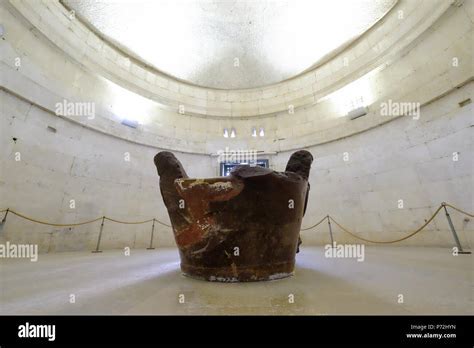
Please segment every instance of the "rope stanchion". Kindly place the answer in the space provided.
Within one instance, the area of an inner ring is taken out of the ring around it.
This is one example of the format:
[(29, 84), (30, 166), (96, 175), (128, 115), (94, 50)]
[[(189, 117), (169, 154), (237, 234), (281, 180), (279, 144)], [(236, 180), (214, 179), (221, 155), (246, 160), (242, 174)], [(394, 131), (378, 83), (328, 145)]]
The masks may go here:
[(149, 250), (154, 250), (155, 248), (153, 246), (154, 231), (155, 225), (155, 219), (153, 218), (152, 230), (151, 231), (150, 244), (148, 248), (146, 249)]
[(1, 222), (1, 224), (4, 224), (6, 221), (7, 216), (10, 210), (9, 209), (8, 207), (7, 209), (0, 211), (2, 212), (6, 212)]
[(441, 206), (444, 208), (445, 214), (447, 218), (448, 222), (449, 225), (458, 250), (458, 254), (470, 254), (472, 253), (468, 251), (464, 251), (458, 237), (452, 221), (447, 209), (447, 205), (444, 201)]
[(105, 220), (105, 216), (104, 216), (100, 219), (102, 219), (101, 226), (100, 224), (100, 229), (97, 242), (96, 249), (91, 252), (93, 253), (101, 253), (100, 246), (101, 238), (103, 230)]
[(335, 245), (333, 237), (332, 228), (329, 215), (328, 214), (327, 219), (329, 231), (331, 242), (331, 247), (335, 248)]

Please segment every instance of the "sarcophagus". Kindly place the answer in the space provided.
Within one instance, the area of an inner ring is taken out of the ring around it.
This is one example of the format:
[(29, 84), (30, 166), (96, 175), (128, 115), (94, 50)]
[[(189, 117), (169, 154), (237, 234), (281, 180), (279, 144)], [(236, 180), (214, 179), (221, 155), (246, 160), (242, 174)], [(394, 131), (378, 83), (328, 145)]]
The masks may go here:
[(302, 219), (305, 211), (309, 189), (308, 178), (313, 156), (304, 150), (293, 153), (284, 172), (277, 172), (270, 169), (257, 166), (238, 166), (226, 177), (197, 179), (188, 177), (181, 164), (171, 152), (159, 152), (154, 159), (160, 178), (160, 188), (164, 203), (168, 211), (181, 259), (181, 269), (184, 275), (205, 280), (226, 282), (271, 280), (287, 277), (294, 273), (295, 257), (300, 242), (299, 235)]

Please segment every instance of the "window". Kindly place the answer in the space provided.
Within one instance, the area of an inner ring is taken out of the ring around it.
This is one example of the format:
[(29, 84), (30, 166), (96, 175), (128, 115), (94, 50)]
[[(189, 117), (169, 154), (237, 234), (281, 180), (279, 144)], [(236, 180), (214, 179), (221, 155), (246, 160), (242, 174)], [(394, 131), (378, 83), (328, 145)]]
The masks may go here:
[[(220, 175), (223, 176), (228, 176), (233, 169), (237, 166), (242, 165), (251, 165), (250, 163), (246, 162), (221, 162), (220, 165)], [(265, 168), (269, 168), (269, 160), (267, 159), (258, 159), (251, 164), (254, 164)]]

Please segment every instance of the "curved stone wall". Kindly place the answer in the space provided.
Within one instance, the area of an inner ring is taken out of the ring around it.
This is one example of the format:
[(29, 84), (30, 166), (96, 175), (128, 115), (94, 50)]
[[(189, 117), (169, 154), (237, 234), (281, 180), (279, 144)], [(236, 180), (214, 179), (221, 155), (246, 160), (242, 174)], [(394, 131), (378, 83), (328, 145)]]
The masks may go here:
[[(81, 49), (70, 47), (77, 44), (90, 45), (82, 38), (65, 36), (61, 41), (56, 35), (74, 35), (73, 25), (80, 25), (79, 21), (72, 21), (62, 12), (64, 18), (55, 20), (49, 18), (65, 8), (58, 2), (27, 2), (18, 0), (3, 4), (2, 9), (5, 19), (5, 39), (2, 43), (2, 72), (5, 87), (50, 110), (54, 110), (54, 105), (63, 99), (94, 102), (98, 118), (91, 120), (77, 117), (73, 120), (95, 129), (147, 145), (194, 153), (210, 154), (227, 147), (239, 148), (243, 147), (270, 152), (278, 152), (327, 142), (346, 137), (385, 122), (387, 118), (380, 117), (380, 103), (390, 98), (395, 101), (415, 101), (424, 104), (472, 78), (472, 3), (467, 3), (457, 7), (445, 1), (432, 1), (426, 2), (400, 1), (390, 13), (354, 44), (323, 65), (302, 76), (272, 87), (276, 90), (272, 92), (206, 90), (205, 97), (199, 104), (205, 109), (212, 109), (206, 96), (237, 93), (253, 98), (257, 95), (272, 96), (279, 106), (268, 113), (255, 106), (267, 102), (267, 97), (257, 101), (253, 108), (237, 103), (238, 99), (230, 101), (235, 108), (246, 112), (229, 116), (222, 112), (193, 112), (194, 105), (185, 91), (193, 86), (176, 87), (174, 97), (180, 101), (174, 105), (157, 99), (153, 89), (145, 77), (141, 89), (134, 88), (128, 75), (120, 79), (105, 72), (82, 55), (87, 51), (98, 60), (104, 53), (88, 47)], [(370, 110), (368, 116), (352, 121), (344, 116), (351, 108), (346, 103), (361, 97)], [(136, 134), (118, 123), (123, 114), (146, 119)], [(124, 69), (115, 68), (111, 59), (101, 58), (103, 66), (118, 74)], [(224, 128), (235, 128), (237, 135), (236, 139), (224, 139), (222, 133)], [(251, 137), (252, 127), (265, 128), (265, 138)], [(67, 20), (68, 28), (44, 29), (45, 25), (64, 25)], [(303, 88), (313, 91), (308, 101)], [(20, 68), (14, 66), (18, 57), (23, 63)], [(301, 88), (305, 81), (314, 81), (307, 87)], [(227, 97), (218, 96), (224, 103)]]
[[(468, 211), (473, 212), (472, 104), (460, 107), (459, 102), (474, 98), (474, 87), (471, 83), (462, 88), (421, 109), (420, 118), (402, 117), (392, 121), (388, 124), (342, 140), (308, 148), (315, 157), (310, 178), (311, 188), (308, 208), (302, 226), (311, 226), (327, 213), (362, 237), (378, 240), (389, 240), (402, 237), (422, 224), (444, 200)], [(104, 215), (124, 221), (138, 221), (156, 217), (162, 221), (169, 222), (159, 191), (158, 177), (152, 160), (158, 149), (140, 145), (100, 133), (59, 118), (8, 93), (1, 92), (2, 151), (0, 193), (0, 208), (8, 207), (29, 216), (58, 223), (71, 223), (89, 220)], [(27, 222), (10, 214), (7, 222), (0, 230), (0, 238), (21, 243), (38, 243), (42, 251), (55, 251), (93, 249), (97, 240), (100, 223), (71, 228), (56, 228)], [(103, 249), (128, 247), (143, 248), (149, 244), (151, 224), (137, 225), (121, 225), (106, 221), (101, 244)], [(450, 246), (453, 242), (444, 214), (440, 214), (428, 228), (416, 236), (396, 245), (427, 245)], [(189, 174), (195, 177), (211, 177), (219, 175), (216, 157), (175, 152)], [(452, 211), (453, 220), (464, 246), (472, 244), (473, 221)], [(302, 237), (306, 245), (329, 243), (327, 224), (323, 224), (315, 229), (303, 232)], [(155, 246), (173, 246), (174, 241), (171, 229), (157, 223), (155, 233)], [(291, 151), (269, 156), (271, 168), (283, 171)], [(335, 241), (341, 242), (357, 242), (333, 226)], [(399, 208), (399, 200), (403, 200), (403, 208)], [(71, 209), (71, 199), (76, 207)]]
[[(287, 82), (260, 90), (230, 91), (209, 90), (196, 92), (195, 87), (168, 80), (165, 85), (174, 90), (173, 98), (186, 107), (182, 114), (170, 100), (158, 100), (154, 85), (160, 80), (133, 61), (127, 69), (116, 67), (121, 58), (110, 51), (108, 59), (101, 56), (109, 50), (91, 34), (75, 27), (82, 25), (67, 18), (64, 8), (58, 1), (31, 2), (18, 0), (0, 3), (4, 29), (1, 45), (1, 150), (0, 209), (9, 207), (27, 215), (54, 222), (77, 222), (104, 215), (128, 221), (144, 220), (153, 217), (168, 221), (158, 188), (158, 179), (151, 159), (160, 148), (175, 151), (191, 176), (206, 177), (218, 175), (217, 152), (227, 148), (261, 150), (274, 169), (282, 170), (293, 149), (308, 148), (316, 157), (310, 180), (312, 185), (310, 203), (303, 225), (308, 226), (328, 213), (362, 236), (381, 240), (397, 238), (423, 223), (443, 200), (472, 212), (472, 161), (467, 154), (472, 153), (472, 104), (460, 107), (458, 103), (473, 97), (472, 36), (474, 16), (472, 2), (423, 1), (400, 1), (390, 13), (354, 44), (314, 70)], [(93, 249), (100, 224), (67, 229), (28, 223), (10, 215), (7, 224), (0, 227), (0, 238), (18, 242), (39, 243), (42, 251)], [(106, 222), (102, 243), (104, 248), (148, 246), (151, 225), (113, 225)], [(440, 215), (428, 230), (403, 243), (419, 245), (453, 245), (444, 217)], [(414, 103), (422, 108), (418, 120), (394, 113), (384, 116), (382, 106), (390, 101)], [(65, 101), (94, 104), (94, 117), (55, 114), (57, 104)], [(346, 117), (348, 99), (361, 95), (368, 106), (368, 114), (353, 121)], [(472, 221), (452, 214), (463, 242), (471, 244)], [(328, 242), (327, 228), (320, 226), (317, 231), (303, 232), (304, 243), (319, 244)], [(174, 245), (172, 234), (168, 228), (157, 224), (156, 245)], [(135, 130), (120, 123), (128, 114), (145, 120)], [(258, 106), (265, 100), (274, 98), (280, 105), (271, 112)], [(222, 129), (234, 127), (237, 132), (236, 138), (223, 138)], [(265, 136), (254, 138), (250, 132), (252, 127), (265, 128)], [(337, 241), (352, 241), (334, 227)], [(197, 93), (204, 97), (199, 109), (196, 102)], [(248, 107), (256, 95), (264, 98)], [(223, 103), (218, 106), (206, 102), (213, 99)], [(88, 61), (95, 55), (102, 65)], [(133, 72), (142, 78), (141, 82), (130, 77)], [(405, 204), (402, 210), (396, 205), (401, 198)], [(453, 153), (459, 153), (459, 161), (453, 162)], [(75, 209), (69, 207), (71, 199), (75, 200)], [(64, 16), (54, 21), (51, 16)], [(84, 45), (80, 51), (74, 45)], [(346, 152), (349, 160), (343, 161)]]
[[(37, 219), (55, 223), (73, 223), (87, 221), (104, 215), (121, 221), (142, 221), (155, 217), (169, 224), (169, 219), (159, 191), (159, 180), (152, 158), (160, 150), (99, 133), (59, 117), (1, 90), (1, 155), (0, 209), (9, 208)], [(26, 221), (10, 214), (7, 222), (0, 232), (1, 238), (19, 243), (38, 243), (41, 251), (94, 250), (99, 231), (100, 222), (72, 228), (51, 227)], [(137, 225), (123, 225), (106, 221), (101, 244), (104, 249), (121, 247), (142, 248), (147, 247), (150, 240), (151, 224)], [(177, 153), (187, 172), (198, 177), (216, 176), (217, 167), (209, 156)], [(174, 244), (173, 232), (167, 227), (156, 223), (155, 246), (169, 246)]]

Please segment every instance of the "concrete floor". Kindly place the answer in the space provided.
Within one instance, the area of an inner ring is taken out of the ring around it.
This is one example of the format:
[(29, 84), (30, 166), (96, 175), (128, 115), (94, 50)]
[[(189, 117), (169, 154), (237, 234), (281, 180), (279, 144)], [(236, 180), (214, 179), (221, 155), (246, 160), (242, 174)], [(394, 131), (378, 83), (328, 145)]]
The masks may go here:
[[(187, 278), (181, 275), (179, 268), (179, 257), (176, 249), (132, 250), (130, 256), (124, 256), (123, 251), (111, 250), (98, 254), (87, 252), (72, 252), (40, 255), (37, 263), (22, 259), (0, 259), (0, 314), (304, 314), (473, 314), (473, 255), (452, 256), (450, 248), (378, 247), (368, 246), (365, 250), (365, 262), (358, 262), (354, 259), (329, 259), (324, 257), (324, 249), (320, 247), (305, 247), (297, 257), (297, 268), (295, 277), (270, 282), (248, 283), (211, 283)], [(71, 293), (75, 295), (76, 303), (69, 303)], [(184, 295), (185, 303), (178, 303), (180, 293)], [(398, 294), (403, 294), (404, 303), (398, 303)], [(294, 303), (289, 303), (289, 294), (294, 294)]]

